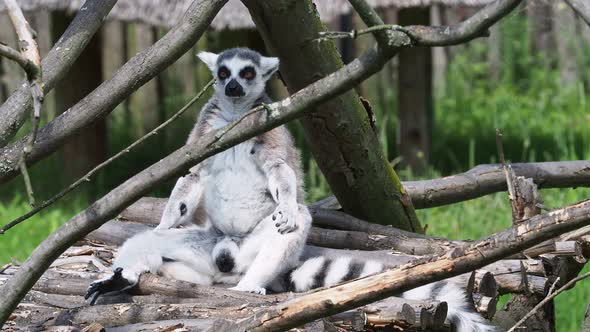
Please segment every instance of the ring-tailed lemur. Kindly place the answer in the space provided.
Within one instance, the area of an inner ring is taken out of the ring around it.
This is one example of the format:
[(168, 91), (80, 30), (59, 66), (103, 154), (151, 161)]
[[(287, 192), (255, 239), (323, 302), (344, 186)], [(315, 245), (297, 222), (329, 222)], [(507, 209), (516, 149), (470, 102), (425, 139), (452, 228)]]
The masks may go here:
[[(192, 168), (188, 176), (191, 180), (177, 183), (172, 195), (190, 193), (190, 199), (197, 203), (194, 207), (185, 200), (170, 199), (157, 230), (164, 230), (183, 224), (189, 224), (194, 220), (204, 223), (210, 223), (213, 228), (228, 236), (243, 237), (239, 261), (249, 263), (240, 267), (244, 273), (235, 290), (265, 294), (265, 287), (274, 278), (297, 263), (303, 249), (311, 223), (311, 218), (306, 206), (302, 204), (304, 194), (300, 159), (292, 138), (286, 127), (280, 126), (209, 158)], [(197, 123), (189, 135), (187, 144), (193, 143), (214, 130), (226, 126), (254, 107), (271, 101), (264, 91), (266, 82), (278, 69), (279, 58), (265, 57), (254, 51), (244, 48), (233, 48), (218, 54), (203, 51), (197, 55), (209, 68), (216, 78), (215, 93), (200, 112)], [(265, 116), (266, 112), (259, 112), (245, 118), (233, 130), (252, 125)], [(129, 267), (123, 267), (123, 277)]]
[(204, 230), (199, 228), (182, 228), (184, 229), (151, 230), (138, 234), (127, 240), (120, 248), (113, 263), (113, 274), (90, 284), (85, 295), (86, 299), (91, 298), (90, 305), (94, 304), (100, 295), (111, 293), (120, 293), (132, 288), (138, 283), (140, 275), (147, 272), (159, 274), (171, 278), (206, 285), (217, 283), (235, 284), (240, 280), (240, 274), (234, 272), (234, 263), (239, 242), (224, 235), (212, 228)]
[[(148, 271), (156, 271), (181, 280), (187, 270), (206, 260), (206, 269), (195, 267), (194, 271), (209, 273), (216, 270), (209, 265), (219, 257), (223, 257), (217, 264), (233, 259), (232, 272), (243, 275), (235, 289), (265, 294), (267, 288), (280, 288), (280, 276), (287, 273), (295, 290), (303, 291), (316, 286), (328, 286), (354, 277), (379, 272), (383, 267), (375, 263), (353, 263), (345, 258), (333, 261), (328, 269), (323, 258), (310, 259), (297, 268), (311, 222), (311, 217), (306, 207), (301, 204), (303, 196), (301, 169), (298, 155), (288, 130), (281, 126), (216, 155), (193, 167), (186, 179), (192, 181), (179, 181), (174, 189), (157, 230), (147, 236), (159, 236), (159, 231), (195, 222), (213, 226), (209, 230), (218, 230), (227, 236), (243, 237), (238, 251), (220, 250), (225, 254), (217, 257), (202, 247), (201, 241), (212, 241), (211, 234), (197, 230), (169, 230), (179, 238), (166, 235), (151, 242), (130, 239), (127, 250), (124, 245), (115, 262), (113, 276), (94, 283), (89, 289), (89, 295), (98, 294), (114, 287), (125, 288), (136, 283), (139, 274)], [(203, 108), (187, 142), (192, 143), (213, 130), (225, 126), (259, 104), (271, 102), (264, 92), (265, 83), (278, 68), (278, 59), (266, 57), (247, 49), (230, 49), (218, 55), (206, 52), (199, 53), (199, 58), (204, 61), (217, 79), (214, 95)], [(261, 112), (245, 119), (234, 130), (253, 124), (265, 114)], [(171, 246), (159, 245), (145, 252), (140, 248), (166, 241)], [(422, 294), (420, 289), (429, 290), (436, 286), (428, 285), (412, 291)], [(178, 255), (169, 258), (167, 252), (178, 250)], [(232, 241), (226, 240), (224, 245), (230, 247)], [(456, 308), (461, 312), (463, 300)], [(469, 317), (474, 322), (480, 317)], [(199, 235), (190, 235), (194, 231)], [(321, 269), (313, 270), (321, 265)]]
[[(236, 284), (253, 261), (252, 246), (257, 247), (255, 242), (259, 238), (247, 236), (243, 239), (223, 235), (207, 224), (198, 227), (145, 232), (131, 238), (121, 247), (113, 264), (114, 274), (110, 277), (94, 282), (89, 288), (87, 297), (92, 296), (91, 304), (103, 293), (126, 290), (134, 286), (142, 273), (149, 272), (162, 274), (168, 277), (208, 285), (215, 283)], [(384, 266), (378, 261), (361, 261), (346, 256), (334, 258), (317, 256), (309, 258), (292, 268), (275, 276), (271, 282), (263, 287), (274, 292), (302, 292), (321, 287), (330, 287), (343, 282), (378, 273), (384, 270)], [(401, 294), (404, 298), (420, 300), (431, 299), (448, 302), (448, 316), (460, 332), (478, 331), (483, 332), (494, 330), (482, 317), (470, 309), (464, 290), (450, 281), (442, 281), (419, 287)], [(168, 210), (182, 220), (188, 211), (195, 211), (199, 202), (194, 199), (198, 192), (190, 189), (195, 180), (194, 176), (189, 175), (179, 179), (170, 199), (179, 208)], [(253, 232), (272, 230), (271, 219), (265, 219)], [(189, 224), (192, 220), (186, 219), (185, 223)]]

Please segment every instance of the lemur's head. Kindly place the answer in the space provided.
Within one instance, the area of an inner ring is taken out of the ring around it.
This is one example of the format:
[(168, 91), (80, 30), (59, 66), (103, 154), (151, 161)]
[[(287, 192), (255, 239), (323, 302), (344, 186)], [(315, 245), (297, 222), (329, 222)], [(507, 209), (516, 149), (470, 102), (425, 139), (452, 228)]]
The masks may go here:
[(199, 52), (198, 57), (208, 66), (216, 80), (214, 87), (218, 96), (223, 96), (235, 103), (252, 102), (261, 96), (264, 91), (266, 81), (278, 70), (279, 64), (278, 58), (263, 56), (257, 52), (247, 48), (234, 48), (223, 51), (220, 55), (209, 52)]
[(175, 186), (165, 207), (163, 215), (160, 224), (163, 228), (171, 228), (179, 226), (196, 226), (207, 227), (205, 220), (199, 220), (199, 216), (195, 213), (199, 205), (202, 194), (202, 185), (198, 184), (199, 179), (197, 174), (189, 173), (189, 174), (179, 178)]
[(228, 236), (223, 237), (219, 238), (212, 252), (212, 256), (220, 272), (232, 272), (236, 266), (235, 257), (237, 256), (239, 248), (238, 245), (238, 241)]

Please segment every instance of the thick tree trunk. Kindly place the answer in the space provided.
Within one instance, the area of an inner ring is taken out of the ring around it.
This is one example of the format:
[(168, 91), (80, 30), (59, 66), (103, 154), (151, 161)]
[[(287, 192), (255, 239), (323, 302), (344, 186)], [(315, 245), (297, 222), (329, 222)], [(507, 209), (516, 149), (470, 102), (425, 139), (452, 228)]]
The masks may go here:
[[(55, 100), (57, 113), (63, 113), (102, 83), (102, 64), (100, 38), (95, 36), (74, 64), (64, 80), (57, 85), (55, 91)], [(70, 178), (78, 178), (107, 157), (106, 132), (106, 122), (103, 118), (98, 120), (85, 130), (79, 133), (65, 144), (62, 151), (63, 168)], [(52, 17), (52, 31), (55, 41), (59, 38), (70, 23), (71, 18), (63, 12), (55, 12)]]
[[(399, 56), (399, 88), (398, 99), (399, 137), (398, 146), (402, 161), (402, 165), (407, 166), (416, 172), (424, 171), (428, 163), (431, 140), (433, 113), (432, 76), (432, 49), (425, 47), (415, 47), (401, 50)], [(430, 13), (429, 8), (411, 8), (399, 10), (399, 24), (403, 26), (410, 25), (430, 25)]]
[[(421, 228), (418, 222), (410, 200), (404, 200), (405, 193), (397, 176), (383, 155), (377, 138), (369, 122), (367, 112), (363, 107), (357, 94), (351, 91), (324, 103), (317, 111), (304, 117), (302, 122), (307, 140), (320, 168), (326, 177), (333, 191), (345, 210), (354, 216), (376, 223), (392, 222), (394, 226), (402, 229), (421, 232)], [(315, 9), (311, 1), (266, 1), (244, 0), (263, 38), (274, 54), (281, 58), (281, 75), (286, 82), (291, 93), (341, 68), (343, 64), (332, 41), (320, 42), (311, 41), (318, 37), (318, 32), (326, 29), (315, 13)], [(297, 33), (292, 33), (293, 26), (297, 26)]]

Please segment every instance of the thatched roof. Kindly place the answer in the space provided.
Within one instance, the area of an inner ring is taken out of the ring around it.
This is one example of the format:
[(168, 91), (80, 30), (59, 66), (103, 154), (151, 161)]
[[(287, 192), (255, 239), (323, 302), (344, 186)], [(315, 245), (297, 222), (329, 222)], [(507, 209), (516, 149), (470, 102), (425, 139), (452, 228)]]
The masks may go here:
[[(109, 16), (110, 19), (129, 21), (139, 21), (157, 26), (172, 27), (179, 19), (193, 0), (119, 0)], [(213, 27), (217, 29), (227, 28), (231, 29), (250, 28), (254, 26), (248, 12), (240, 0), (229, 0), (228, 4), (225, 6), (213, 22)], [(401, 8), (427, 6), (434, 4), (440, 4), (448, 6), (462, 5), (467, 6), (479, 6), (487, 4), (493, 0), (366, 0), (375, 7), (394, 7)], [(40, 9), (74, 11), (79, 10), (85, 0), (17, 0), (23, 10), (35, 10)], [(348, 13), (351, 9), (347, 0), (314, 0), (322, 19), (327, 22), (342, 14)], [(0, 12), (4, 9), (3, 1), (0, 1)]]

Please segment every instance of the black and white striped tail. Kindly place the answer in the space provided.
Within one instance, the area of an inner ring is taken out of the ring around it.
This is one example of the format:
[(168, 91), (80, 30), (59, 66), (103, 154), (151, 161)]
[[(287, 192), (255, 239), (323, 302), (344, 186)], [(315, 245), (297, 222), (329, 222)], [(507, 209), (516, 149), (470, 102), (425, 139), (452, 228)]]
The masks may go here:
[(297, 268), (289, 273), (287, 277), (289, 282), (289, 291), (302, 292), (321, 287), (330, 287), (339, 283), (378, 273), (384, 269), (381, 263), (373, 261), (359, 262), (354, 260), (349, 257), (342, 257), (335, 259), (330, 259), (322, 256), (318, 256), (307, 260)]
[[(374, 261), (358, 261), (348, 257), (333, 259), (320, 256), (311, 258), (305, 261), (298, 267), (285, 275), (284, 288), (294, 292), (302, 292), (321, 287), (330, 287), (343, 282), (378, 273), (383, 271), (384, 267), (381, 263)], [(448, 317), (456, 328), (456, 332), (482, 332), (497, 331), (494, 327), (490, 326), (485, 319), (475, 312), (467, 299), (467, 295), (463, 288), (454, 283), (447, 281), (440, 281), (416, 288), (403, 293), (401, 297), (408, 299), (445, 301), (448, 305)]]

